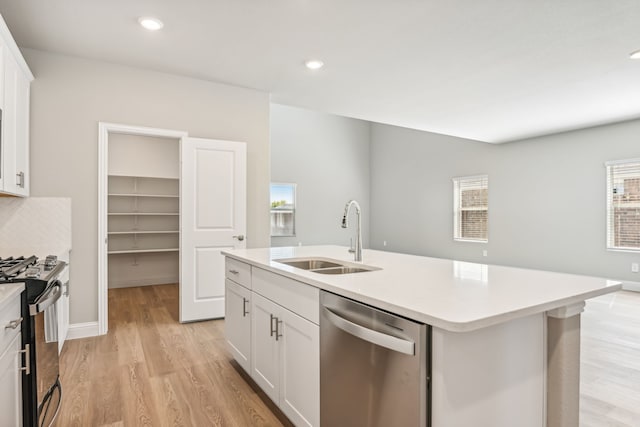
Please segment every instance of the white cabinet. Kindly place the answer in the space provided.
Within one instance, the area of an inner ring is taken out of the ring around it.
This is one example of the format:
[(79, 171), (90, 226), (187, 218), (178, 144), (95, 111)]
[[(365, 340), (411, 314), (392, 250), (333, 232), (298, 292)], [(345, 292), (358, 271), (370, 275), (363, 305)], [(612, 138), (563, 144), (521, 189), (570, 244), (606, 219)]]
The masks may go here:
[(225, 283), (225, 336), (232, 354), (241, 367), (249, 374), (251, 368), (251, 291), (248, 289), (226, 278)]
[(1, 56), (0, 79), (2, 105), (0, 152), (0, 173), (1, 177), (0, 186), (0, 192), (20, 196), (29, 196), (29, 108), (30, 82), (34, 79), (32, 75), (4, 22), (0, 18), (0, 45), (2, 52)]
[(58, 325), (58, 350), (60, 354), (68, 333), (69, 325), (69, 281), (70, 275), (69, 268), (69, 256), (67, 252), (66, 259), (62, 259), (60, 260), (67, 262), (67, 265), (61, 274), (59, 278), (62, 284), (62, 294), (60, 298), (56, 303), (57, 307)]
[(22, 426), (22, 363), (20, 301), (20, 294), (18, 294), (0, 310), (0, 422), (0, 426)]
[(263, 390), (280, 408), (296, 426), (319, 426), (319, 326), (253, 291), (252, 296), (252, 366), (251, 375), (254, 380)]
[(319, 333), (318, 318), (319, 290), (308, 285), (227, 257), (226, 262), (226, 295), (225, 334), (233, 357), (251, 376), (256, 383), (296, 426), (319, 426), (319, 398)]

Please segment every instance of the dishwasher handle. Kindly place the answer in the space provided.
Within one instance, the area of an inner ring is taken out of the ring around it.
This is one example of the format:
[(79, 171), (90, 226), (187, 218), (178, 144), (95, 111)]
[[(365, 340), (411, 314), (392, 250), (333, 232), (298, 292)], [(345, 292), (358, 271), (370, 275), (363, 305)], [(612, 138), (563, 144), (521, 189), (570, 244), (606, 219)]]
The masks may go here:
[(325, 306), (324, 309), (325, 314), (331, 323), (345, 332), (361, 339), (397, 352), (403, 353), (409, 355), (415, 355), (415, 342), (403, 339), (367, 328), (350, 321), (340, 316)]

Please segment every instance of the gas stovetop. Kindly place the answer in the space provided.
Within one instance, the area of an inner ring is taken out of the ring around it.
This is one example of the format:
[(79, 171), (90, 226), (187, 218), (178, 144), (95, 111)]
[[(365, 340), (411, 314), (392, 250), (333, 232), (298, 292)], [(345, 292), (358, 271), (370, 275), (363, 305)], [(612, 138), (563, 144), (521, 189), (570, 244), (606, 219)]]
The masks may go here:
[(38, 261), (37, 256), (23, 257), (14, 257), (0, 258), (0, 285), (7, 283), (24, 282), (26, 286), (29, 300), (33, 300), (43, 292), (52, 281), (56, 280), (67, 264), (62, 261), (58, 261), (56, 256), (48, 256), (43, 260)]

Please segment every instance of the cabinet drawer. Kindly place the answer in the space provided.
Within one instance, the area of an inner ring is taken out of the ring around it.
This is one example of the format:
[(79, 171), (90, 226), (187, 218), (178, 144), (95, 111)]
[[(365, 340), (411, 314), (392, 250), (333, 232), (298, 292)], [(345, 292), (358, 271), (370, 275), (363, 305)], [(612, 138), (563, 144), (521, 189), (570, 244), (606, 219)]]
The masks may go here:
[(249, 264), (241, 262), (231, 258), (227, 257), (226, 260), (225, 273), (225, 277), (249, 289), (252, 287), (251, 268)]
[(13, 321), (21, 319), (20, 300), (20, 293), (15, 298), (0, 311), (0, 354), (4, 350), (16, 335), (20, 333), (21, 329), (21, 324), (14, 328), (5, 328)]
[(277, 303), (304, 318), (316, 324), (319, 324), (319, 289), (301, 282), (264, 270), (257, 268), (253, 268), (252, 275), (252, 286), (253, 291)]

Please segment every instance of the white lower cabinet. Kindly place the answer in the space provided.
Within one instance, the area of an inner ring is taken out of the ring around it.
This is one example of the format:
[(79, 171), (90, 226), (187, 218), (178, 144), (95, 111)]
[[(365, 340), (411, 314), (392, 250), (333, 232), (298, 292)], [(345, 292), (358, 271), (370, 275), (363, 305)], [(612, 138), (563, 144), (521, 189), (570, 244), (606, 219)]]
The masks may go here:
[(21, 368), (22, 364), (21, 349), (21, 336), (18, 332), (9, 345), (5, 348), (0, 350), (0, 391), (0, 426), (22, 426), (22, 379)]
[(227, 271), (225, 285), (225, 335), (231, 353), (240, 366), (248, 372), (254, 381), (296, 426), (316, 427), (320, 425), (320, 387), (319, 328), (318, 324), (319, 290), (314, 287), (227, 257)]
[(232, 354), (235, 359), (246, 372), (250, 372), (251, 368), (251, 291), (243, 287), (226, 278), (225, 283), (226, 292), (225, 299), (225, 336)]
[(263, 390), (280, 408), (296, 426), (319, 426), (319, 327), (311, 322), (254, 292), (252, 298), (252, 366), (251, 375), (254, 380)]

